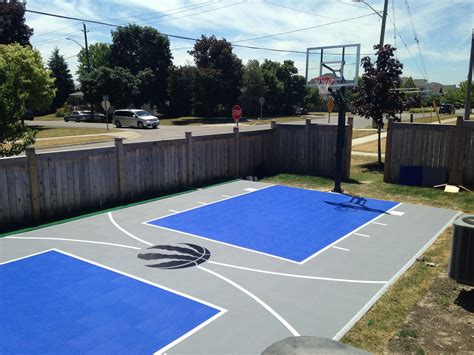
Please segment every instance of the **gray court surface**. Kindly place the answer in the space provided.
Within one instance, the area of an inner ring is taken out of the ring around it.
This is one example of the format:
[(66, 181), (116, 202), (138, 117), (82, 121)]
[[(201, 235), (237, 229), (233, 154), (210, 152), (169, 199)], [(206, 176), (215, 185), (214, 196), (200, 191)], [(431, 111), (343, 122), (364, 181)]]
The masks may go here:
[[(0, 263), (52, 249), (56, 249), (105, 267), (157, 284), (215, 305), (226, 311), (222, 315), (158, 351), (169, 353), (240, 353), (253, 354), (260, 353), (276, 341), (293, 336), (317, 336), (339, 340), (383, 293), (456, 218), (458, 211), (406, 204), (399, 204), (387, 214), (381, 215), (301, 265), (247, 250), (173, 231), (155, 228), (142, 222), (250, 192), (254, 189), (266, 188), (268, 184), (246, 181), (236, 181), (126, 208), (2, 238), (0, 242)], [(146, 267), (150, 262), (136, 257), (153, 245), (179, 245), (179, 243), (192, 243), (208, 249), (211, 253), (210, 259), (200, 265), (184, 269), (166, 270)]]

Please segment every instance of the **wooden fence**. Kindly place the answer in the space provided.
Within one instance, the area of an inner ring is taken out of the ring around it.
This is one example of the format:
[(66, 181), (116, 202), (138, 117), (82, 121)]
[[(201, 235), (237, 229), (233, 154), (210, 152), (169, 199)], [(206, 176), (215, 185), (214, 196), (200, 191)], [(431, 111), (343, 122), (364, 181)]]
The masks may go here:
[(445, 125), (410, 123), (399, 123), (389, 122), (386, 146), (384, 178), (384, 182), (398, 183), (400, 166), (417, 166), (439, 168), (448, 168), (449, 184), (474, 186), (474, 122), (468, 121), (463, 121), (462, 117), (458, 117), (456, 125)]
[[(305, 125), (288, 125), (272, 123), (272, 129), (247, 132), (240, 132), (237, 127), (233, 133), (204, 136), (193, 136), (188, 132), (184, 139), (167, 140), (124, 144), (122, 139), (115, 139), (115, 147), (44, 153), (38, 153), (32, 148), (26, 149), (26, 157), (5, 158), (0, 160), (0, 230), (3, 230), (73, 215), (85, 211), (96, 210), (126, 202), (162, 194), (189, 186), (211, 182), (217, 179), (234, 178), (282, 172), (332, 177), (335, 169), (335, 148), (337, 127), (321, 124), (311, 124), (308, 119)], [(352, 130), (350, 123), (346, 128), (346, 138), (344, 150), (343, 176), (349, 179)]]

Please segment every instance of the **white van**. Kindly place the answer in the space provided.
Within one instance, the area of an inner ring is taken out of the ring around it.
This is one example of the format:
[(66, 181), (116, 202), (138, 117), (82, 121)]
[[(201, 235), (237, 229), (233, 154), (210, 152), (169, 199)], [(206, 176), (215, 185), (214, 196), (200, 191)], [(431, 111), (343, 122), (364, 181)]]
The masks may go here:
[(117, 128), (129, 126), (133, 127), (142, 128), (157, 128), (160, 122), (158, 118), (152, 115), (148, 112), (143, 110), (137, 109), (123, 109), (121, 110), (115, 110), (113, 117), (113, 121)]

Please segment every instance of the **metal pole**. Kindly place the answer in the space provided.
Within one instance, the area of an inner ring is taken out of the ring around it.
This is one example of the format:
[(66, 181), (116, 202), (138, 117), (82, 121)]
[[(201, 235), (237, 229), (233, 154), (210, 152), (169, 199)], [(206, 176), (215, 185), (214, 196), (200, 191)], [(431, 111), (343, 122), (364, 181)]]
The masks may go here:
[[(90, 59), (89, 54), (87, 36), (87, 32), (85, 23), (83, 23), (83, 27), (85, 44), (85, 48), (86, 56), (88, 71), (90, 74), (91, 70)], [(90, 104), (91, 112), (91, 116), (92, 122), (94, 119), (94, 110), (93, 103)]]
[(344, 99), (345, 91), (345, 87), (343, 87), (339, 90), (332, 92), (335, 100), (338, 106), (338, 117), (337, 134), (336, 157), (336, 162), (334, 182), (335, 182), (333, 192), (343, 193), (341, 186), (342, 174), (342, 156), (344, 144), (345, 132), (345, 103)]
[(264, 104), (260, 103), (261, 108), (260, 117), (260, 121), (262, 119), (263, 105)]
[(474, 63), (474, 29), (472, 33), (471, 49), (469, 66), (467, 82), (467, 95), (465, 104), (465, 108), (464, 119), (469, 121), (470, 117), (470, 111), (472, 102), (472, 71)]
[(386, 23), (388, 7), (388, 0), (385, 0), (384, 3), (384, 8), (382, 18), (382, 23), (380, 36), (380, 40), (379, 44), (380, 46), (380, 50), (382, 50), (384, 45), (384, 38)]

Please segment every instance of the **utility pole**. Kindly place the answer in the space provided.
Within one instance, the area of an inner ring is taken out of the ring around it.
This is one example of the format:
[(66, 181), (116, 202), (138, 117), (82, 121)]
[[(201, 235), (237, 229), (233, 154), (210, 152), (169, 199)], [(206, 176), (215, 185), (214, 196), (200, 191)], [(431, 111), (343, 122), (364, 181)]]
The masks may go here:
[(469, 67), (468, 71), (467, 86), (467, 95), (465, 103), (465, 108), (464, 119), (469, 121), (470, 117), (470, 113), (472, 102), (472, 71), (474, 63), (474, 30), (473, 28), (472, 34), (471, 49)]
[(388, 7), (388, 0), (384, 0), (384, 6), (382, 18), (382, 23), (380, 36), (380, 40), (379, 44), (380, 46), (380, 50), (382, 50), (384, 45), (384, 39), (386, 23)]
[[(83, 27), (85, 46), (86, 59), (87, 63), (88, 71), (90, 74), (91, 70), (90, 59), (88, 45), (87, 36), (87, 32), (85, 23), (83, 23)], [(90, 103), (91, 112), (91, 116), (92, 122), (94, 119), (94, 108), (93, 103)]]

